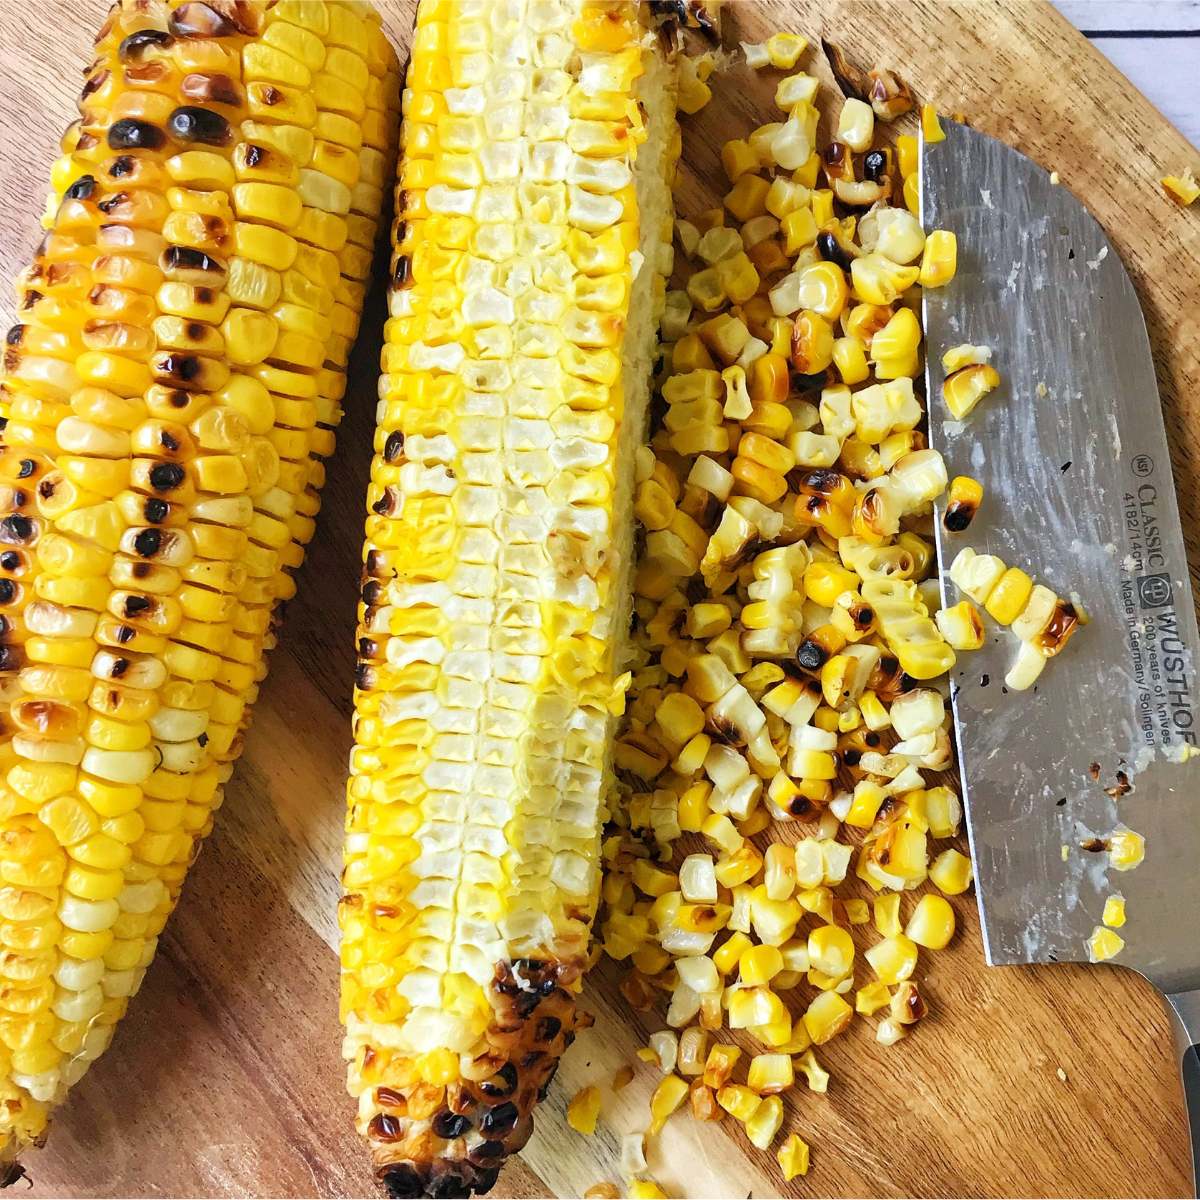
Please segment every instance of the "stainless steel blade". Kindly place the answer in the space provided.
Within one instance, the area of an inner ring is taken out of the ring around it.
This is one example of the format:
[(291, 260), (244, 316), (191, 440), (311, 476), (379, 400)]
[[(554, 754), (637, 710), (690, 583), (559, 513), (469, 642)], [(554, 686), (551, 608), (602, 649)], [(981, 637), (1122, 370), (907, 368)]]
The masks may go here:
[[(1195, 666), (1200, 643), (1155, 374), (1144, 320), (1130, 277), (1098, 224), (1074, 197), (1025, 156), (967, 126), (944, 120), (945, 141), (922, 146), (922, 216), (925, 227), (951, 229), (958, 237), (959, 266), (952, 283), (924, 294), (930, 442), (944, 453), (950, 473), (976, 476), (986, 487), (982, 511), (963, 535), (938, 530), (944, 593), (950, 603), (960, 598), (945, 571), (962, 545), (997, 555), (1068, 597), (1077, 593), (1092, 618), (1062, 654), (1049, 662), (1034, 691), (1008, 692), (1003, 682), (1018, 645), (1013, 634), (987, 618), (988, 644), (978, 653), (962, 652), (952, 677), (953, 708), (988, 962), (1087, 960), (1086, 939), (1100, 920), (1105, 897), (1118, 892), (1127, 898), (1126, 948), (1115, 961), (1140, 970), (1167, 993), (1200, 986), (1200, 758), (1182, 761), (1198, 735)], [(992, 346), (1003, 384), (961, 424), (950, 419), (941, 399), (943, 350), (964, 341)], [(1145, 863), (1130, 872), (1114, 872), (1105, 853), (1082, 848), (1123, 824), (1146, 837)], [(1122, 798), (1122, 772), (1133, 788)]]

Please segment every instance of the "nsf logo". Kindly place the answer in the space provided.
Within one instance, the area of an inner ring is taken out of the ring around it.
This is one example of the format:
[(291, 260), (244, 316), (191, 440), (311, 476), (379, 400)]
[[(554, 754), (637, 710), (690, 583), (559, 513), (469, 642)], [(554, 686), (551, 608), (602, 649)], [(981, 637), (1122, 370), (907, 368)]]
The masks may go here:
[(1168, 574), (1157, 574), (1137, 577), (1137, 586), (1141, 609), (1161, 608), (1169, 605), (1172, 600), (1172, 588)]

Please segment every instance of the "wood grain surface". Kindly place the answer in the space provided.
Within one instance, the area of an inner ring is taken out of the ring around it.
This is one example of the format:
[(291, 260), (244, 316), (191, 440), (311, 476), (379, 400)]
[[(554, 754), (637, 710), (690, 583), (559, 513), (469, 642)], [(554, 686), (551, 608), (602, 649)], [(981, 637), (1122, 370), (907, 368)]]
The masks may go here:
[[(375, 1192), (351, 1127), (338, 1046), (334, 920), (352, 673), (352, 631), (381, 314), (377, 295), (355, 356), (340, 447), (329, 474), (325, 511), (263, 693), (246, 754), (144, 986), (108, 1054), (74, 1091), (44, 1150), (29, 1159), (34, 1196), (356, 1196)], [(713, 1128), (676, 1116), (651, 1151), (651, 1171), (671, 1195), (1169, 1196), (1187, 1190), (1186, 1139), (1166, 1016), (1149, 986), (1119, 969), (987, 969), (983, 963), (975, 909), (965, 897), (955, 946), (922, 960), (933, 1014), (904, 1044), (877, 1048), (864, 1024), (823, 1049), (834, 1080), (826, 1097), (798, 1090), (788, 1097), (788, 1123), (815, 1146), (813, 1172), (783, 1189), (771, 1158), (754, 1151), (729, 1122)], [(1055, 168), (1108, 229), (1139, 285), (1152, 331), (1186, 527), (1200, 529), (1200, 209), (1184, 213), (1163, 198), (1156, 179), (1194, 156), (1184, 139), (1051, 8), (1018, 0), (952, 4), (923, 0), (818, 0), (805, 4), (747, 0), (732, 6), (730, 40), (780, 28), (834, 38), (862, 60), (899, 66), (917, 91)], [(66, 124), (105, 0), (41, 0), (35, 5), (0, 4), (0, 159), (6, 184), (0, 219), (0, 277), (10, 280), (29, 254), (59, 131)], [(654, 1073), (643, 1064), (634, 1083), (606, 1103), (599, 1135), (584, 1140), (564, 1126), (564, 1103), (584, 1083), (606, 1082), (653, 1028), (623, 1005), (609, 966), (590, 980), (586, 1000), (598, 1020), (569, 1053), (523, 1160), (508, 1167), (496, 1191), (503, 1196), (577, 1195), (600, 1179), (618, 1182), (618, 1134), (643, 1125)], [(717, 102), (685, 124), (686, 162), (678, 203), (684, 214), (710, 204), (721, 191), (720, 142), (773, 117), (774, 73), (757, 79), (740, 67), (717, 86)], [(380, 0), (398, 45), (411, 27), (411, 0)], [(812, 54), (804, 63), (828, 81), (824, 63)]]

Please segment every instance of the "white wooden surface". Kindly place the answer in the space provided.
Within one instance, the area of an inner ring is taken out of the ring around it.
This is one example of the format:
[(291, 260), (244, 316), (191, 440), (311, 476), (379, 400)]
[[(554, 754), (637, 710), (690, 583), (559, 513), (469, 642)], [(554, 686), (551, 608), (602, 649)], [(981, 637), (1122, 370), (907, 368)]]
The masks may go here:
[[(1057, 8), (1098, 47), (1195, 146), (1200, 147), (1200, 107), (1196, 102), (1197, 73), (1200, 68), (1200, 0), (1053, 0)], [(1192, 165), (1193, 169), (1200, 168), (1200, 151)], [(1122, 113), (1113, 113), (1112, 120), (1122, 121)]]

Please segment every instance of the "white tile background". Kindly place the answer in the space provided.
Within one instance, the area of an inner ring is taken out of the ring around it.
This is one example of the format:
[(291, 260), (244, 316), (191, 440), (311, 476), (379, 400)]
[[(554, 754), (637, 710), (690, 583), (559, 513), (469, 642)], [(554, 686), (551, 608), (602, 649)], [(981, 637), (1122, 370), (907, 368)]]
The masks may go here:
[(1095, 44), (1196, 147), (1200, 145), (1200, 0), (1054, 0), (1055, 6)]

